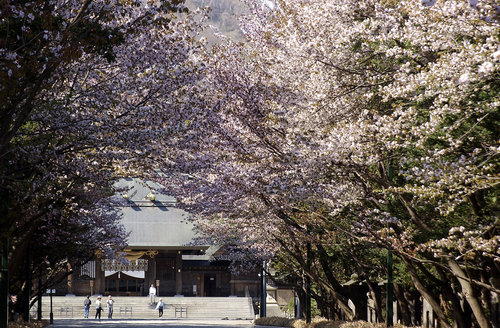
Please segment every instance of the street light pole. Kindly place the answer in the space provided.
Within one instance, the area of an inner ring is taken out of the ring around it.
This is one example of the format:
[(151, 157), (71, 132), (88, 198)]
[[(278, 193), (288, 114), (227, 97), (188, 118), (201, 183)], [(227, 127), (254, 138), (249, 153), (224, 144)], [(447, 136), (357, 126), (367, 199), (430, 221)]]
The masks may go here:
[[(311, 323), (311, 280), (310, 276), (306, 273), (306, 306), (305, 304), (306, 310), (306, 323)], [(311, 248), (311, 244), (309, 241), (307, 244), (307, 255), (306, 253), (307, 259), (306, 258), (307, 264), (307, 270), (311, 271), (311, 266), (312, 258), (311, 260), (312, 253)]]
[(387, 262), (387, 280), (386, 303), (386, 327), (392, 327), (393, 325), (393, 278), (392, 257), (392, 253), (390, 249), (388, 249)]
[[(386, 327), (393, 327), (393, 263), (392, 252), (390, 248), (388, 248), (387, 261), (387, 274), (386, 297)], [(389, 181), (392, 181), (393, 175), (393, 171), (391, 163), (389, 158), (388, 170), (387, 168), (387, 174)], [(387, 224), (387, 234), (389, 237), (389, 224)], [(389, 203), (390, 205), (390, 198)]]
[(53, 289), (49, 289), (50, 297), (50, 324), (53, 324), (53, 304), (52, 299)]
[(260, 310), (260, 317), (262, 318), (266, 317), (266, 299), (267, 295), (266, 286), (266, 273), (265, 269), (266, 263), (264, 260), (262, 264), (261, 277), (261, 291)]

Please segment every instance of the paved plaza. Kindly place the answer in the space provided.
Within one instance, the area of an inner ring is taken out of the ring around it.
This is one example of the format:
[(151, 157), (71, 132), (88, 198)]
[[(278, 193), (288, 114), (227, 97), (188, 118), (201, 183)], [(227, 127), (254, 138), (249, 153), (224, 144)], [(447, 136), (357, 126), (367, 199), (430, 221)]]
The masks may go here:
[(222, 327), (227, 328), (236, 328), (253, 327), (253, 324), (251, 320), (183, 320), (163, 318), (161, 319), (130, 319), (126, 320), (116, 319), (103, 319), (99, 320), (91, 319), (56, 319), (52, 325), (48, 327), (75, 328), (119, 328), (123, 327), (128, 328), (133, 328), (137, 327), (144, 328), (169, 327), (198, 328)]

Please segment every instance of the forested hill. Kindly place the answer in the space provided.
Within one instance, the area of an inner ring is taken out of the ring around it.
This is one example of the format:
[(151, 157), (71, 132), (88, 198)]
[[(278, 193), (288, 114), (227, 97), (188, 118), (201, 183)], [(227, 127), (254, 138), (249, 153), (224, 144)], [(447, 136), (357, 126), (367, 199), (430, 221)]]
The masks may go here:
[[(245, 13), (245, 5), (241, 2), (237, 0), (186, 0), (186, 4), (190, 9), (207, 6), (211, 8), (209, 24), (216, 26), (220, 31), (220, 32), (234, 40), (242, 40), (242, 34), (238, 24), (238, 16), (239, 16)], [(208, 32), (206, 36), (210, 41), (213, 41), (213, 36), (211, 37)]]

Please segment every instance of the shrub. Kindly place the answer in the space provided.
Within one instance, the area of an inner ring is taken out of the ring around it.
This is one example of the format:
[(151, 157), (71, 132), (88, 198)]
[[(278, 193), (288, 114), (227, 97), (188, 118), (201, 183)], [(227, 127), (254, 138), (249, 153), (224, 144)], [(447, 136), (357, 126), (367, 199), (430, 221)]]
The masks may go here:
[[(354, 322), (347, 322), (343, 323), (338, 327), (341, 328), (384, 328), (386, 327), (385, 323), (371, 323), (364, 321), (358, 321)], [(410, 328), (407, 326), (405, 326), (397, 323), (392, 327), (397, 328)], [(415, 325), (414, 328), (418, 328)]]
[[(260, 318), (255, 320), (254, 324), (257, 326), (270, 326), (281, 327), (304, 328), (384, 328), (386, 327), (385, 323), (371, 323), (364, 321), (349, 322), (339, 321), (332, 321), (322, 318), (314, 318), (310, 324), (306, 324), (305, 320), (299, 319), (290, 319), (279, 317), (269, 317), (265, 318)], [(393, 328), (406, 328), (408, 327), (399, 324), (395, 324)]]
[(8, 328), (41, 328), (49, 326), (49, 321), (47, 320), (37, 321), (25, 322), (21, 320), (20, 320), (16, 322), (8, 322)]
[(293, 324), (293, 328), (339, 328), (342, 323), (341, 321), (332, 321), (322, 318), (313, 318), (310, 324), (306, 324), (305, 320), (296, 320)]
[(294, 319), (290, 319), (281, 317), (267, 317), (265, 318), (259, 318), (254, 321), (255, 326), (256, 325), (267, 326), (288, 327), (294, 327), (293, 325)]
[(385, 323), (371, 323), (364, 321), (358, 321), (354, 322), (348, 322), (344, 323), (339, 327), (342, 328), (384, 328), (386, 327)]

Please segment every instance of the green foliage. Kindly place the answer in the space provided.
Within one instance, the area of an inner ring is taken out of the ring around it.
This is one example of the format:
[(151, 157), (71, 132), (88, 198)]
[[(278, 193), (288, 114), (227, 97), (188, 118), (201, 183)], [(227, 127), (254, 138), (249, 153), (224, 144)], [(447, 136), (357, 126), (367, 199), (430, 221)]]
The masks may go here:
[[(75, 24), (71, 37), (71, 41), (74, 45), (78, 45), (81, 49), (88, 53), (94, 53), (102, 56), (110, 62), (114, 61), (115, 57), (113, 50), (114, 47), (124, 42), (125, 40), (123, 33), (119, 28), (106, 28), (100, 23), (86, 19), (82, 19)], [(80, 52), (74, 52), (72, 56), (79, 56)]]

